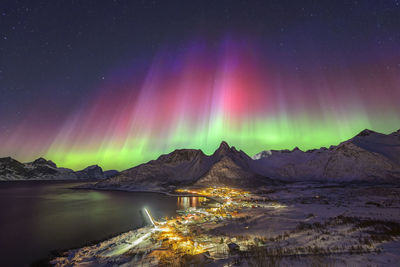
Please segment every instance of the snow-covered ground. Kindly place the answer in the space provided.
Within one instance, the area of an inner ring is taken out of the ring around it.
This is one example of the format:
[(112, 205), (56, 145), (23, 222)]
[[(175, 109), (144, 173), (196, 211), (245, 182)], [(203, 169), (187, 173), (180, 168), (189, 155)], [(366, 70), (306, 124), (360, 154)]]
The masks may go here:
[[(400, 259), (400, 187), (393, 185), (356, 185), (305, 183), (295, 183), (282, 186), (260, 188), (246, 196), (225, 200), (223, 212), (221, 206), (218, 212), (210, 213), (212, 207), (208, 210), (186, 211), (181, 220), (173, 221), (182, 236), (161, 235), (161, 229), (150, 226), (131, 231), (92, 246), (68, 251), (62, 256), (50, 261), (57, 266), (69, 266), (76, 265), (87, 266), (100, 265), (153, 266), (159, 264), (160, 260), (171, 251), (177, 253), (175, 263), (179, 264), (183, 262), (211, 266), (231, 266), (235, 264), (241, 266), (345, 266), (398, 266)], [(175, 249), (171, 240), (183, 237), (199, 248), (199, 253), (186, 253)], [(228, 245), (233, 243), (238, 246), (238, 250), (230, 250)], [(187, 218), (188, 213), (196, 216)]]

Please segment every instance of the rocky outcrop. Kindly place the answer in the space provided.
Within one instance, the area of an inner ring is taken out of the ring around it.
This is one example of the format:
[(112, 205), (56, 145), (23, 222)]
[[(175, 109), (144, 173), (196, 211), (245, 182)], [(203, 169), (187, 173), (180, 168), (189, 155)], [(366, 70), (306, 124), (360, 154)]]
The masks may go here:
[(266, 158), (272, 155), (272, 151), (270, 150), (265, 150), (263, 151), (262, 151), (258, 153), (251, 158), (254, 160), (258, 160), (262, 158)]

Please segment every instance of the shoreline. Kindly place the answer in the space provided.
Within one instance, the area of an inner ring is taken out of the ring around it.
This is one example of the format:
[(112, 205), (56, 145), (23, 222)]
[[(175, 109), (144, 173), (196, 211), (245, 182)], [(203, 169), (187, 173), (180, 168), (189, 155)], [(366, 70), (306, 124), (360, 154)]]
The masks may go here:
[[(80, 245), (67, 248), (57, 248), (49, 251), (49, 257), (40, 258), (30, 263), (30, 266), (54, 266), (50, 262), (58, 257), (62, 257), (66, 252), (73, 250), (77, 250), (86, 247), (88, 247), (99, 244), (106, 241), (131, 232), (134, 232), (147, 226), (143, 225), (141, 226), (135, 227), (127, 231), (119, 232), (111, 234), (101, 239), (91, 240)], [(113, 188), (103, 188), (83, 187), (78, 187), (66, 187), (66, 189), (80, 190), (107, 191), (121, 192), (132, 193), (145, 193), (160, 194), (173, 197), (203, 197), (214, 201), (218, 201), (210, 197), (192, 194), (175, 194), (163, 191), (149, 190), (128, 190)], [(65, 181), (54, 181), (57, 182), (67, 182)], [(179, 216), (177, 212), (175, 216)], [(72, 181), (66, 181), (69, 182), (74, 182)], [(49, 182), (48, 180), (44, 182)], [(177, 209), (175, 212), (179, 211)]]
[(96, 240), (92, 240), (84, 243), (83, 245), (70, 247), (71, 248), (64, 248), (54, 249), (49, 251), (50, 256), (38, 259), (31, 262), (29, 266), (35, 267), (48, 266), (54, 266), (49, 263), (55, 258), (63, 256), (64, 253), (66, 253), (71, 250), (76, 250), (85, 247), (92, 246), (105, 241), (130, 232), (133, 231), (137, 230), (143, 227), (142, 225), (141, 227), (137, 227), (128, 231), (111, 234), (108, 236), (104, 238)]
[(155, 193), (162, 194), (174, 197), (203, 197), (211, 199), (215, 201), (219, 201), (213, 198), (206, 196), (195, 194), (186, 194), (174, 193), (165, 191), (157, 190), (136, 189), (115, 188), (113, 187), (104, 188), (92, 187), (76, 186), (78, 187), (72, 187), (68, 189), (86, 190), (90, 190), (111, 191), (129, 192), (150, 193)]
[(108, 188), (99, 188), (87, 187), (83, 187), (77, 186), (79, 187), (73, 187), (68, 189), (86, 190), (90, 190), (111, 191), (127, 192), (150, 193), (154, 193), (161, 194), (173, 197), (203, 197), (209, 199), (218, 203), (223, 203), (223, 201), (219, 199), (213, 197), (200, 195), (196, 194), (180, 194), (162, 191), (150, 190), (136, 189), (138, 190), (134, 189), (126, 190), (128, 189)]

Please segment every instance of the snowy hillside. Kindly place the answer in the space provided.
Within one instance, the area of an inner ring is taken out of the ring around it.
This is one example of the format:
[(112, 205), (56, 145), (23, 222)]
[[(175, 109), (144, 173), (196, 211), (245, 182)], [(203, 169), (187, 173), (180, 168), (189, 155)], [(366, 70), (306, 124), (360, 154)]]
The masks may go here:
[(252, 163), (252, 169), (259, 174), (273, 178), (299, 180), (309, 180), (362, 181), (393, 181), (400, 178), (400, 136), (399, 131), (388, 135), (377, 133), (369, 130), (365, 130), (353, 138), (329, 149), (323, 148), (304, 152), (298, 149), (291, 150), (262, 152), (253, 157), (255, 159)]

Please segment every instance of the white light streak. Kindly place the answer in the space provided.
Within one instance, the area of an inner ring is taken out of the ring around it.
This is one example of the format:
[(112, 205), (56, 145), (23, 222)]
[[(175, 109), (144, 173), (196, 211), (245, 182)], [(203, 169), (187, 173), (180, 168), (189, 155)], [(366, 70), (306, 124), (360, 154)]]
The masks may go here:
[(156, 225), (150, 214), (146, 208), (144, 208), (144, 209), (150, 220), (153, 225), (153, 226), (157, 226)]

